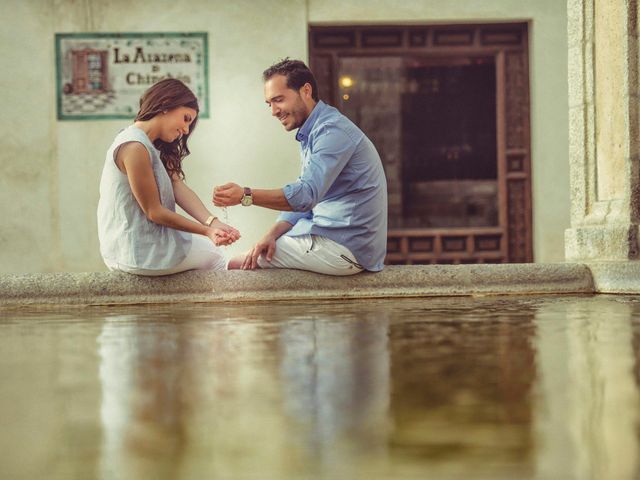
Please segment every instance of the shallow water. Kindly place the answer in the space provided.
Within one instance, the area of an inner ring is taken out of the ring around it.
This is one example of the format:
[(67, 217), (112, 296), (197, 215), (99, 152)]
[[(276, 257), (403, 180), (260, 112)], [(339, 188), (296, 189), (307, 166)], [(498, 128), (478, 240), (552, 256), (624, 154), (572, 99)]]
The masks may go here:
[(640, 361), (640, 297), (620, 296), (551, 297), (504, 297), (263, 304), (250, 306), (186, 305), (3, 311), (0, 323), (0, 478), (15, 479), (575, 479), (639, 479)]

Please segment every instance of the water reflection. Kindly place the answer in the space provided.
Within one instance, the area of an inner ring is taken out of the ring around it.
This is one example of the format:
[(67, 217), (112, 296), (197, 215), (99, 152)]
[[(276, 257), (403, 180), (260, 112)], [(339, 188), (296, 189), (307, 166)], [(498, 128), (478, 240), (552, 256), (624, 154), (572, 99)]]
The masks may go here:
[(103, 429), (102, 461), (100, 467), (102, 478), (176, 478), (177, 464), (174, 460), (184, 446), (184, 415), (182, 398), (184, 377), (180, 374), (185, 355), (184, 341), (176, 324), (164, 325), (160, 328), (137, 322), (135, 315), (121, 315), (108, 318), (98, 339), (101, 362), (99, 372), (102, 389), (101, 418)]
[(185, 325), (183, 321), (149, 325), (138, 321), (132, 315), (111, 317), (105, 324), (99, 338), (103, 395), (101, 413), (104, 435), (102, 466), (103, 478), (195, 478), (213, 473), (228, 478), (240, 478), (243, 474), (255, 478), (295, 478), (310, 471), (326, 474), (346, 474), (361, 454), (369, 457), (385, 448), (389, 393), (389, 365), (386, 314), (380, 311), (329, 315), (318, 313), (280, 318), (277, 307), (275, 317), (283, 320), (268, 322), (228, 317)]
[(535, 374), (533, 338), (535, 330), (533, 325), (534, 309), (526, 304), (515, 306), (505, 302), (500, 308), (490, 308), (486, 302), (454, 302), (455, 308), (441, 306), (435, 309), (427, 305), (402, 316), (391, 330), (393, 394), (392, 412), (395, 428), (390, 438), (396, 474), (418, 475), (426, 464), (434, 478), (526, 478), (530, 475), (533, 440), (530, 429), (531, 410), (530, 391)]
[(579, 297), (405, 300), (233, 307), (201, 305), (78, 310), (11, 313), (0, 321), (0, 407), (4, 413), (0, 446), (0, 478), (190, 479), (194, 478), (265, 479), (435, 478), (610, 479), (638, 478), (640, 394), (640, 297)]
[(282, 323), (281, 338), (281, 376), (283, 388), (285, 414), (296, 422), (296, 431), (306, 460), (305, 464), (331, 478), (355, 478), (356, 474), (364, 474), (363, 469), (375, 470), (377, 464), (386, 458), (390, 393), (388, 337), (388, 311), (364, 309), (337, 315), (318, 314), (291, 319)]
[(640, 350), (634, 354), (632, 332), (638, 326), (640, 318), (637, 299), (595, 297), (581, 302), (548, 303), (542, 306), (536, 316), (539, 375), (537, 384), (535, 428), (538, 440), (537, 478), (590, 479), (626, 479), (639, 478), (638, 435), (640, 399), (637, 380), (633, 371), (639, 367), (636, 358)]

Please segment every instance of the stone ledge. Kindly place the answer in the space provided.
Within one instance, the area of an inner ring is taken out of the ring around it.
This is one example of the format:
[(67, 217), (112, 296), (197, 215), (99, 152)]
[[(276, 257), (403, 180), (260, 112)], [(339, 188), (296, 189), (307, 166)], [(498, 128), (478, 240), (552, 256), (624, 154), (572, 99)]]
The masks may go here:
[(0, 308), (34, 305), (94, 305), (190, 302), (246, 302), (364, 298), (526, 294), (570, 294), (595, 292), (593, 278), (587, 266), (580, 264), (560, 264), (528, 264), (389, 266), (379, 273), (364, 273), (349, 277), (334, 277), (292, 270), (204, 272), (194, 271), (163, 277), (143, 277), (114, 272), (82, 273), (0, 274)]
[(589, 268), (592, 274), (595, 290), (598, 293), (625, 294), (640, 294), (640, 261), (628, 261), (624, 262), (611, 262), (589, 263)]

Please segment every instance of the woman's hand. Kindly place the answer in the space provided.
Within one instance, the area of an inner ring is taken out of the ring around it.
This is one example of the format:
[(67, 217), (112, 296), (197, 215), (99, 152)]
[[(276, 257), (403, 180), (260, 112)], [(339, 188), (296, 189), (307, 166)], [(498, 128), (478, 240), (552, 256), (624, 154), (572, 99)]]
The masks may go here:
[(224, 223), (217, 219), (211, 223), (211, 227), (222, 231), (227, 233), (232, 242), (225, 245), (227, 245), (234, 242), (238, 240), (241, 236), (239, 231), (233, 227)]
[(222, 229), (214, 227), (207, 228), (206, 236), (217, 246), (226, 246), (231, 244), (235, 242), (239, 237), (239, 233), (235, 234), (236, 233), (226, 231)]

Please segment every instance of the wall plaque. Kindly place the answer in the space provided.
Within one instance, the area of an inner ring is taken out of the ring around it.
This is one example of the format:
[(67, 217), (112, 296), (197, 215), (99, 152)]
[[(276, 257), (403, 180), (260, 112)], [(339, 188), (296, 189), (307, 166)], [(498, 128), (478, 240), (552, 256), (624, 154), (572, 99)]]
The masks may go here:
[(184, 82), (198, 98), (201, 118), (209, 118), (208, 65), (208, 34), (204, 32), (165, 32), (157, 33), (56, 33), (57, 116), (59, 120), (131, 119), (137, 114), (141, 94), (153, 84), (164, 78), (175, 78)]

